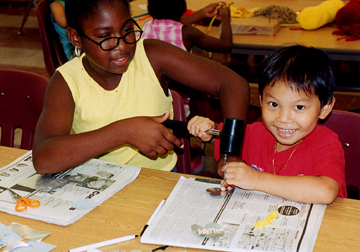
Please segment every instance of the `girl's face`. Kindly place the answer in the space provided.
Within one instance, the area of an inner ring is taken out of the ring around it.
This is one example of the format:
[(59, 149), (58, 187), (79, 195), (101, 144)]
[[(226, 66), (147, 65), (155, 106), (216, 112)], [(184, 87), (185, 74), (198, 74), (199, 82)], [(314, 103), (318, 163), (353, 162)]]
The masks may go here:
[[(115, 37), (122, 37), (127, 33), (134, 30), (133, 23), (129, 12), (126, 7), (119, 3), (115, 3), (111, 4), (104, 4), (99, 7), (98, 11), (94, 12), (90, 17), (82, 22), (82, 33), (95, 41), (100, 42), (106, 38)], [(126, 71), (131, 60), (133, 59), (136, 47), (136, 44), (126, 44), (123, 39), (120, 40), (118, 46), (112, 50), (108, 51), (101, 50), (101, 47), (88, 39), (80, 35), (79, 39), (81, 44), (81, 47), (86, 54), (87, 59), (92, 69), (99, 74), (104, 74), (104, 72), (115, 74), (122, 74)]]
[(271, 86), (266, 86), (263, 91), (263, 94), (261, 98), (262, 114), (263, 123), (276, 139), (277, 143), (276, 145), (277, 151), (282, 151), (287, 149), (298, 143), (312, 132), (316, 126), (319, 118), (324, 119), (331, 111), (334, 102), (328, 104), (321, 108), (320, 99), (315, 95), (308, 95), (303, 91), (295, 90), (285, 83), (279, 82)]

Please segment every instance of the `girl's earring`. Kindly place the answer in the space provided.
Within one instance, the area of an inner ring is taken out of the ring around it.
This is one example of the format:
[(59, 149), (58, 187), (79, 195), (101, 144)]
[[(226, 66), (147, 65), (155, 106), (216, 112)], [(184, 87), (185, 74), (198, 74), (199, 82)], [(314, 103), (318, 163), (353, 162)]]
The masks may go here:
[(75, 55), (78, 57), (82, 56), (81, 55), (81, 51), (80, 47), (77, 47), (76, 45), (75, 50)]

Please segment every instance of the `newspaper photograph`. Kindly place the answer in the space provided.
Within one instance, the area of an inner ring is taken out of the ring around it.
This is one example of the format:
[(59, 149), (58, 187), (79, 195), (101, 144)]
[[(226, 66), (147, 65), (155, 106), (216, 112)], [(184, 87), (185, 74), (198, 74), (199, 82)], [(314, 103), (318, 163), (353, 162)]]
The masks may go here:
[[(212, 196), (207, 192), (208, 188), (221, 186), (205, 180), (199, 181), (192, 178), (188, 179), (181, 177), (165, 204), (149, 225), (141, 238), (142, 243), (158, 244), (203, 249), (229, 251), (312, 251), (316, 240), (317, 234), (321, 224), (326, 207), (326, 205), (317, 205), (294, 202), (279, 197), (256, 191), (248, 191), (237, 188), (230, 194), (226, 196)], [(194, 226), (198, 227), (205, 232), (220, 233), (212, 237), (204, 236), (199, 232), (194, 232)], [(277, 216), (270, 222), (265, 222), (274, 212)], [(259, 223), (266, 223), (262, 226), (255, 225)], [(208, 225), (212, 229), (205, 229)]]
[[(12, 163), (4, 167), (0, 168), (0, 211), (24, 217), (60, 225), (68, 225), (79, 219), (125, 186), (133, 181), (138, 175), (141, 168), (139, 167), (118, 164), (96, 159), (93, 159), (79, 166), (60, 173), (47, 175), (41, 175), (37, 174), (33, 166), (32, 159), (32, 154), (30, 150), (29, 152), (19, 158)], [(11, 192), (27, 198), (40, 201), (40, 206), (35, 208), (27, 207), (27, 211), (19, 212), (15, 210), (16, 200)]]

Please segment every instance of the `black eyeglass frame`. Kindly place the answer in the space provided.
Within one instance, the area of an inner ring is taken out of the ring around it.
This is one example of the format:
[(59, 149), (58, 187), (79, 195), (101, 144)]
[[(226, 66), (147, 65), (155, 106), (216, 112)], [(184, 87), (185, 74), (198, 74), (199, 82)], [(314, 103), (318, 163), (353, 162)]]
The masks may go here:
[[(119, 44), (121, 39), (123, 39), (126, 44), (133, 44), (137, 43), (140, 39), (142, 35), (143, 31), (141, 28), (133, 18), (131, 18), (132, 21), (136, 26), (139, 30), (135, 30), (127, 33), (123, 36), (119, 37), (113, 37), (107, 38), (99, 42), (95, 41), (86, 35), (81, 31), (78, 33), (82, 36), (92, 42), (98, 45), (104, 51), (110, 51), (116, 48)], [(106, 41), (115, 38), (117, 39), (117, 43), (116, 44), (113, 48), (109, 49), (105, 49), (102, 47), (102, 43)], [(130, 34), (134, 33), (136, 32), (140, 32), (140, 34), (139, 38), (136, 38), (136, 41), (131, 43), (127, 42), (124, 38)]]

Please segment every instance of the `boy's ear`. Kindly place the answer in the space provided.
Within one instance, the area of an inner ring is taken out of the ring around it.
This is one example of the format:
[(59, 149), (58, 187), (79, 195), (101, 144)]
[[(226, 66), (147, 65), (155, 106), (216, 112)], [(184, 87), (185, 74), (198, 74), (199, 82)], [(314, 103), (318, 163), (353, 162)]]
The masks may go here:
[(70, 27), (69, 26), (66, 30), (67, 35), (69, 40), (74, 47), (80, 47), (81, 49), (81, 45), (79, 39), (80, 36), (79, 36), (78, 32), (74, 29)]
[(333, 97), (332, 101), (327, 104), (324, 106), (323, 107), (320, 112), (319, 118), (323, 120), (324, 119), (329, 115), (332, 110), (335, 103), (335, 97)]
[(261, 94), (259, 94), (259, 99), (260, 105), (262, 108), (262, 98)]

